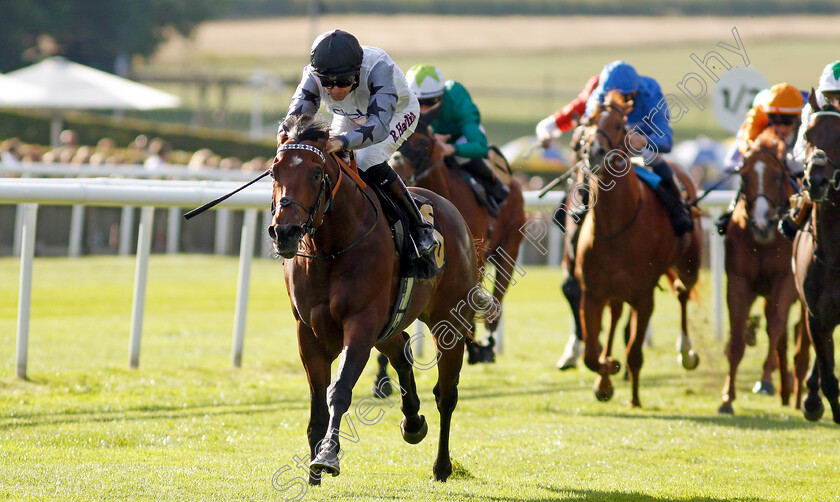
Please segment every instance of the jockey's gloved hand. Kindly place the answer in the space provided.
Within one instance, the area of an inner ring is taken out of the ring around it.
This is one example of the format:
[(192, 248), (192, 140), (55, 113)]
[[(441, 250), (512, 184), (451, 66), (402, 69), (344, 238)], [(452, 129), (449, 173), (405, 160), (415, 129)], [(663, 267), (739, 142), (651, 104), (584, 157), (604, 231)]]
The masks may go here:
[(553, 115), (552, 115), (540, 121), (535, 128), (537, 138), (542, 148), (548, 148), (553, 139), (559, 139), (563, 133), (557, 126)]

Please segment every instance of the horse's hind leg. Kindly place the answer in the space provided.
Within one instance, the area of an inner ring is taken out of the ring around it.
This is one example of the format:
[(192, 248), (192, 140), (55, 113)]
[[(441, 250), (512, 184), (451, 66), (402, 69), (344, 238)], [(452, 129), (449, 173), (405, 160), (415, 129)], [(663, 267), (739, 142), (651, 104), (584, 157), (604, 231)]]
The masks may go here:
[[(411, 444), (417, 444), (424, 438), (428, 430), (425, 418), (419, 414), (420, 402), (417, 392), (413, 371), (410, 338), (406, 332), (402, 332), (400, 336), (394, 336), (379, 347), (386, 354), (395, 370), (399, 381), (399, 387), (402, 399), (401, 408), (404, 418), (400, 425), (402, 434), (405, 441)], [(393, 406), (393, 402), (386, 397), (386, 402), (389, 407)], [(381, 393), (373, 392), (376, 396), (383, 397)]]
[(574, 326), (574, 330), (570, 337), (564, 352), (558, 361), (557, 366), (561, 371), (573, 368), (577, 366), (577, 360), (580, 356), (583, 349), (583, 341), (582, 328), (580, 314), (581, 292), (580, 284), (574, 275), (573, 270), (567, 274), (567, 278), (562, 284), (561, 289), (569, 305), (572, 312)]
[(642, 407), (639, 396), (640, 376), (640, 372), (643, 362), (643, 355), (642, 351), (645, 335), (650, 318), (653, 311), (653, 292), (651, 291), (650, 296), (637, 303), (634, 307), (631, 316), (631, 334), (629, 344), (627, 348), (627, 367), (631, 382), (632, 388), (632, 397), (630, 403), (630, 407)]
[(688, 370), (693, 370), (699, 365), (699, 355), (693, 350), (691, 341), (688, 334), (687, 309), (687, 305), (690, 294), (690, 289), (679, 279), (675, 281), (674, 285), (680, 305), (681, 323), (681, 333), (677, 344), (677, 348), (680, 354), (679, 359), (683, 367)]
[[(820, 375), (820, 381), (821, 389), (831, 408), (834, 422), (840, 424), (840, 402), (838, 402), (838, 396), (840, 396), (840, 390), (837, 377), (833, 374), (835, 361), (832, 334), (834, 327), (828, 327), (821, 323), (813, 314), (809, 314), (808, 322), (812, 341), (814, 345), (815, 353)], [(809, 380), (809, 391), (811, 386), (810, 378)]]
[[(780, 397), (783, 405), (788, 406), (791, 392), (792, 380), (788, 364), (787, 349), (788, 344), (787, 335), (787, 326), (790, 309), (795, 299), (795, 288), (789, 288), (786, 294), (779, 294), (773, 295), (775, 302), (767, 301), (765, 308), (765, 315), (767, 319), (767, 330), (770, 341), (777, 356), (780, 379)], [(765, 362), (765, 372), (767, 365)]]
[(374, 397), (383, 398), (390, 396), (394, 390), (391, 385), (391, 381), (387, 373), (388, 357), (384, 354), (380, 353), (377, 358), (378, 368), (377, 374), (374, 381), (373, 393)]
[(610, 325), (608, 334), (607, 343), (602, 350), (600, 359), (600, 363), (605, 366), (609, 374), (617, 374), (620, 370), (621, 364), (614, 360), (612, 356), (612, 352), (616, 329), (621, 317), (624, 303), (618, 300), (609, 301), (610, 319)]
[(449, 445), (452, 415), (457, 405), (459, 377), (463, 362), (464, 342), (469, 335), (467, 328), (455, 317), (450, 317), (444, 320), (438, 320), (433, 323), (433, 331), (438, 358), (438, 381), (433, 390), (436, 400), (437, 408), (440, 414), (440, 432), (438, 452), (433, 468), (433, 474), (436, 481), (446, 481), (452, 472)]
[(794, 373), (793, 392), (795, 401), (794, 409), (802, 409), (802, 401), (803, 387), (808, 369), (809, 361), (810, 339), (806, 330), (806, 316), (804, 306), (800, 306), (800, 317), (795, 326), (795, 333), (796, 341), (795, 350), (793, 355), (794, 367)]

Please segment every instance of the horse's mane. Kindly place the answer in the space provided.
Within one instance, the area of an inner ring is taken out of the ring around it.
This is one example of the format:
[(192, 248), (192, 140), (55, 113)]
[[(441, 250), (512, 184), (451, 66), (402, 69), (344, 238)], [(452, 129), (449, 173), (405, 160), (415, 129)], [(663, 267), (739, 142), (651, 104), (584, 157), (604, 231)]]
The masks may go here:
[(294, 142), (311, 141), (317, 141), (329, 137), (329, 124), (313, 115), (309, 114), (301, 115), (288, 115), (283, 121), (280, 126), (280, 130), (286, 137)]

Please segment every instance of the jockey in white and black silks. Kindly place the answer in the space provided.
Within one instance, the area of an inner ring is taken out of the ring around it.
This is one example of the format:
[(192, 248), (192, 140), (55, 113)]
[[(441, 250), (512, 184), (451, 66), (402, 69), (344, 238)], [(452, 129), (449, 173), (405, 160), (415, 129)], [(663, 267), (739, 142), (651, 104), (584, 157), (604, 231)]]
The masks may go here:
[(415, 129), (420, 112), (417, 98), (409, 88), (404, 74), (388, 54), (380, 48), (360, 45), (353, 35), (341, 30), (331, 30), (320, 35), (313, 44), (310, 55), (310, 64), (304, 68), (302, 78), (294, 94), (287, 115), (315, 114), (322, 105), (333, 117), (327, 151), (344, 150), (355, 150), (358, 167), (365, 182), (379, 186), (408, 216), (411, 233), (417, 249), (418, 258), (433, 259), (433, 252), (439, 244), (434, 238), (432, 226), (423, 218), (401, 179), (388, 165), (388, 160), (402, 143)]

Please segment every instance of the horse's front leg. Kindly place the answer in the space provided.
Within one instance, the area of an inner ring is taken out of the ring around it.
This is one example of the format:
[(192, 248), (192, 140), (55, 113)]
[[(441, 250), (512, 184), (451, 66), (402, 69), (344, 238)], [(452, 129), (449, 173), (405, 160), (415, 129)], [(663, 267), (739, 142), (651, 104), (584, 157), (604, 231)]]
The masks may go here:
[[(809, 331), (816, 355), (816, 362), (819, 369), (821, 390), (828, 401), (831, 408), (834, 422), (840, 424), (840, 403), (837, 398), (840, 394), (837, 377), (833, 373), (835, 364), (833, 339), (832, 337), (834, 326), (829, 327), (824, 324), (811, 313), (809, 313), (808, 320)], [(808, 386), (811, 392), (811, 377), (809, 378)], [(811, 398), (810, 391), (806, 405)]]
[[(375, 336), (376, 325), (371, 321), (374, 317), (359, 314), (343, 322), (344, 346), (341, 353), (336, 377), (327, 390), (327, 404), (329, 411), (329, 420), (326, 434), (318, 444), (317, 452), (309, 467), (317, 473), (325, 471), (336, 477), (340, 472), (340, 427), (342, 418), (349, 408), (352, 398), (352, 391), (368, 360)], [(350, 440), (354, 442), (358, 440), (355, 434), (355, 425), (350, 421)]]
[[(410, 339), (406, 332), (402, 332), (401, 335), (396, 335), (376, 347), (388, 357), (397, 374), (401, 396), (401, 408), (404, 418), (400, 425), (402, 435), (404, 440), (411, 444), (417, 444), (424, 438), (428, 431), (428, 426), (424, 416), (419, 415), (420, 401), (418, 396), (412, 367), (413, 357), (411, 353)], [(426, 362), (415, 362), (421, 368), (434, 365), (436, 361)], [(379, 397), (385, 397), (388, 407), (393, 406), (393, 402), (381, 393), (375, 392)], [(382, 382), (388, 386), (392, 386), (390, 382)]]
[(696, 369), (699, 363), (699, 356), (693, 349), (691, 341), (688, 332), (687, 309), (687, 305), (690, 295), (690, 290), (684, 284), (681, 279), (676, 279), (674, 285), (680, 305), (681, 321), (681, 333), (677, 345), (678, 351), (680, 352), (679, 359), (683, 367), (688, 370)]
[[(326, 398), (327, 389), (330, 379), (330, 358), (313, 333), (312, 329), (298, 320), (297, 328), (301, 359), (308, 378), (310, 389), (310, 418), (307, 429), (307, 434), (310, 450), (310, 459), (314, 459), (317, 452), (318, 443), (323, 439), (326, 434), (329, 417)], [(309, 485), (319, 485), (321, 480), (321, 474), (309, 470)]]
[(643, 355), (642, 350), (645, 336), (654, 305), (653, 292), (652, 290), (649, 295), (633, 306), (633, 310), (631, 314), (631, 332), (630, 339), (627, 349), (627, 367), (630, 378), (632, 389), (632, 395), (630, 403), (630, 407), (641, 407), (639, 396), (640, 372), (643, 362)]
[(737, 372), (744, 355), (746, 346), (745, 335), (747, 318), (752, 304), (755, 299), (755, 295), (745, 281), (739, 277), (732, 275), (729, 279), (727, 293), (727, 303), (729, 314), (730, 338), (725, 350), (729, 365), (729, 369), (722, 392), (722, 403), (718, 409), (718, 413), (727, 414), (734, 414), (733, 403), (736, 399), (736, 382)]
[(596, 380), (594, 390), (596, 397), (599, 401), (608, 401), (612, 396), (614, 391), (609, 377), (611, 369), (601, 363), (599, 337), (603, 310), (607, 301), (595, 298), (584, 290), (581, 295), (581, 303), (580, 314), (583, 330), (584, 352), (584, 363), (590, 370), (600, 375)]
[(439, 326), (444, 325), (454, 327), (455, 333), (444, 330), (435, 337), (438, 372), (438, 381), (433, 389), (440, 418), (440, 431), (438, 453), (433, 468), (433, 475), (435, 480), (445, 482), (452, 473), (452, 467), (449, 448), (451, 424), (451, 419), (458, 401), (458, 388), (460, 372), (462, 368), (465, 339), (470, 336), (469, 330), (453, 316), (448, 316), (445, 321), (449, 324), (440, 324), (440, 319), (434, 320), (432, 326)]

